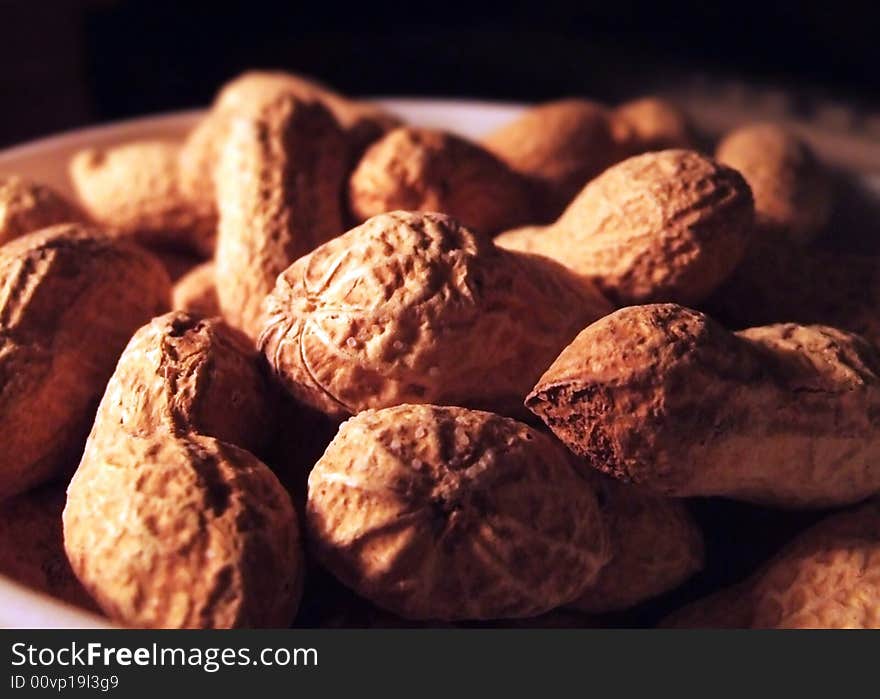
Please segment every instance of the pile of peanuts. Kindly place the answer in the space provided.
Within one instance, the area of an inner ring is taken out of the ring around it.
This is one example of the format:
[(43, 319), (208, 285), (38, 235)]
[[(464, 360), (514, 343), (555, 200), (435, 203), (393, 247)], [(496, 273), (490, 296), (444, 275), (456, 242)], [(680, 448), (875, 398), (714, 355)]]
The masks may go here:
[(538, 105), (476, 143), (449, 132), (406, 125), (393, 115), (296, 75), (250, 71), (223, 86), (211, 108), (184, 141), (140, 141), (80, 152), (68, 163), (76, 201), (10, 172), (0, 181), (0, 572), (127, 627), (200, 628), (319, 626), (591, 626), (678, 588), (703, 568), (707, 551), (689, 498), (723, 498), (787, 510), (831, 510), (741, 581), (673, 612), (662, 624), (675, 627), (880, 627), (880, 260), (818, 248), (833, 206), (832, 178), (799, 135), (773, 124), (746, 125), (725, 136), (710, 157), (681, 109), (656, 97), (612, 107), (578, 98)]

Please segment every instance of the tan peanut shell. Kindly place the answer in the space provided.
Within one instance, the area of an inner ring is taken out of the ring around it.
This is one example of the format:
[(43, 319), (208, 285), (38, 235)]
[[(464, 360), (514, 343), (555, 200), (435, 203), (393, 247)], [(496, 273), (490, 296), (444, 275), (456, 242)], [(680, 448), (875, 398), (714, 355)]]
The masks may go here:
[(203, 317), (213, 317), (221, 314), (215, 280), (215, 266), (213, 262), (205, 262), (193, 268), (179, 279), (174, 286), (173, 291), (172, 307), (176, 310), (180, 310)]
[(557, 260), (576, 273), (595, 282), (612, 301), (621, 305), (666, 301), (688, 304), (700, 303), (730, 275), (747, 250), (753, 222), (753, 205), (748, 186), (738, 173), (695, 152), (684, 150), (668, 150), (632, 157), (612, 167), (591, 182), (576, 197), (555, 224), (530, 234), (518, 231), (496, 237), (497, 244), (508, 249), (524, 250)]
[(320, 103), (328, 109), (344, 131), (348, 148), (355, 155), (386, 132), (401, 124), (399, 119), (381, 108), (368, 102), (350, 99), (343, 96), (324, 85), (303, 76), (277, 71), (248, 71), (223, 86), (215, 101), (215, 110), (222, 112), (240, 112), (261, 101), (272, 100), (276, 94), (287, 94), (301, 100)]
[(880, 348), (880, 314), (876, 311), (880, 304), (880, 258), (806, 248), (785, 238), (770, 235), (755, 240), (742, 263), (731, 276), (705, 303), (706, 310), (730, 327), (739, 328), (790, 321), (805, 324), (822, 324), (837, 327), (863, 336)]
[(664, 622), (664, 626), (684, 628), (880, 629), (880, 502), (875, 500), (854, 510), (832, 515), (806, 531), (745, 582), (723, 590), (678, 611)]
[(295, 260), (344, 230), (340, 200), (345, 168), (342, 135), (332, 117), (322, 106), (282, 94), (275, 100), (260, 106), (252, 115), (234, 117), (222, 152), (217, 172), (217, 199), (219, 203), (219, 224), (215, 266), (218, 299), (224, 315), (232, 324), (255, 337), (260, 330), (261, 302), (274, 286), (276, 277)]
[(179, 144), (171, 141), (151, 141), (137, 141), (106, 148), (88, 148), (75, 154), (70, 163), (70, 174), (78, 197), (93, 219), (111, 228), (120, 236), (131, 237), (144, 244), (184, 250), (208, 256), (213, 251), (216, 223), (213, 212), (204, 208), (184, 195), (179, 185), (177, 165)]
[(807, 244), (820, 233), (829, 218), (832, 203), (831, 182), (829, 175), (808, 144), (793, 132), (774, 124), (754, 124), (739, 128), (726, 135), (717, 148), (716, 157), (718, 161), (738, 170), (748, 182), (755, 200), (756, 223), (761, 229), (786, 236), (796, 243)]
[(0, 503), (0, 573), (24, 585), (76, 606), (92, 611), (97, 611), (97, 607), (74, 575), (64, 551), (62, 532), (62, 512), (65, 502), (64, 485), (52, 484), (17, 496)]
[(612, 117), (616, 127), (615, 133), (620, 147), (628, 156), (646, 152), (678, 148), (693, 148), (695, 144), (692, 125), (684, 112), (671, 102), (661, 98), (648, 96), (630, 101), (620, 105), (612, 111)]
[(856, 502), (880, 491), (880, 356), (860, 337), (825, 326), (773, 325), (731, 333), (701, 313), (672, 304), (624, 308), (586, 328), (542, 376), (526, 403), (571, 450), (584, 457), (586, 464), (615, 477), (639, 483), (661, 493), (678, 496), (721, 496), (786, 507), (826, 507)]
[(194, 432), (234, 444), (257, 454), (265, 452), (271, 442), (273, 410), (268, 382), (261, 373), (257, 354), (246, 337), (217, 318), (203, 319), (178, 310), (155, 318), (136, 332), (127, 345), (106, 388), (91, 435), (130, 435), (149, 436), (154, 434), (180, 437)]
[(427, 213), (395, 212), (375, 217), (297, 261), (280, 276), (274, 291), (266, 300), (266, 320), (259, 344), (279, 380), (295, 398), (329, 415), (343, 417), (368, 408), (380, 408), (405, 403), (453, 404), (511, 414), (522, 414), (522, 400), (537, 377), (581, 327), (611, 310), (600, 294), (549, 260), (496, 249), (489, 238), (472, 232), (446, 215)]
[(547, 436), (509, 418), (461, 408), (403, 405), (378, 411), (366, 410), (346, 422), (310, 475), (307, 517), (313, 548), (320, 561), (345, 584), (379, 606), (406, 618), (443, 620), (482, 619), (534, 616), (571, 601), (596, 575), (609, 557), (607, 536), (592, 487), (573, 471), (569, 456)]
[(478, 145), (456, 135), (438, 130), (410, 127), (400, 127), (390, 132), (367, 149), (350, 178), (348, 186), (348, 201), (351, 214), (358, 223), (379, 214), (396, 210), (443, 212), (482, 233), (494, 233), (529, 222), (532, 218), (531, 191), (529, 182), (511, 170), (506, 164)]
[(302, 586), (302, 554), (296, 517), (287, 493), (266, 465), (250, 452), (265, 449), (272, 421), (267, 389), (248, 339), (218, 319), (203, 320), (175, 311), (153, 320), (134, 335), (107, 387), (79, 468), (70, 483), (64, 515), (65, 548), (75, 573), (110, 618), (127, 626), (158, 628), (210, 628), (287, 626), (294, 616)]
[(526, 110), (521, 116), (484, 137), (482, 145), (517, 171), (539, 183), (543, 205), (540, 218), (546, 221), (555, 219), (586, 183), (626, 155), (615, 142), (613, 127), (609, 112), (604, 106), (588, 100), (571, 98), (545, 103)]
[(96, 229), (74, 224), (64, 224), (25, 235), (0, 248), (0, 445), (0, 500), (49, 480), (75, 465), (88, 431), (92, 415), (119, 356), (133, 331), (150, 317), (166, 309), (170, 300), (170, 283), (159, 261), (130, 243), (112, 240)]
[(215, 173), (221, 150), (226, 140), (230, 124), (235, 115), (248, 114), (284, 95), (310, 102), (319, 102), (329, 110), (343, 129), (347, 162), (355, 161), (369, 144), (400, 123), (396, 117), (369, 103), (348, 99), (319, 84), (300, 76), (274, 71), (248, 71), (227, 83), (219, 92), (208, 115), (202, 119), (189, 135), (181, 150), (179, 158), (179, 172), (181, 187), (186, 196), (204, 208), (215, 210)]
[(595, 478), (600, 492), (602, 516), (608, 527), (610, 538), (611, 559), (598, 576), (569, 607), (593, 614), (621, 611), (676, 588), (703, 567), (704, 547), (702, 533), (681, 500), (659, 497), (630, 484), (623, 484), (608, 478)]
[(88, 217), (79, 207), (51, 188), (16, 175), (0, 175), (0, 246), (24, 234), (54, 225), (69, 222), (84, 223)]

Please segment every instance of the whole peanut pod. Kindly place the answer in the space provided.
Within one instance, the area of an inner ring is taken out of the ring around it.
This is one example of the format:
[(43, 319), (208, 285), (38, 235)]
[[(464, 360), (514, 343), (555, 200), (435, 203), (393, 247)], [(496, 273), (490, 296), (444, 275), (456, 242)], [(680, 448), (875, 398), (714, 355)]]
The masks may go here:
[(79, 207), (51, 188), (15, 175), (0, 176), (0, 246), (26, 233), (62, 223), (84, 223), (88, 217)]
[(280, 382), (295, 398), (331, 416), (342, 417), (367, 409), (410, 403), (455, 404), (513, 414), (523, 413), (521, 401), (538, 375), (577, 332), (578, 324), (596, 319), (611, 310), (599, 293), (551, 261), (498, 249), (490, 241), (441, 214), (396, 212), (377, 216), (300, 259), (279, 276), (276, 288), (266, 300), (266, 318), (259, 344)]
[(721, 496), (786, 507), (826, 507), (856, 502), (880, 491), (880, 356), (862, 337), (824, 326), (773, 325), (731, 333), (701, 313), (671, 304), (624, 308), (586, 328), (560, 355), (527, 397), (527, 404), (571, 450), (584, 457), (587, 465), (621, 479), (634, 481), (661, 493), (678, 496)]
[(609, 529), (611, 559), (598, 576), (569, 607), (593, 614), (621, 611), (676, 588), (703, 567), (704, 547), (702, 533), (681, 500), (659, 497), (630, 484), (623, 484), (613, 479), (597, 477), (594, 481), (600, 494), (602, 516)]
[(625, 156), (615, 141), (612, 119), (606, 107), (588, 100), (571, 98), (546, 103), (530, 108), (516, 119), (491, 133), (482, 140), (482, 145), (518, 172), (538, 183), (542, 206), (538, 220), (547, 221), (555, 219), (588, 181)]
[(227, 137), (231, 122), (235, 116), (252, 112), (284, 95), (304, 101), (321, 103), (332, 113), (344, 132), (346, 164), (353, 164), (369, 144), (400, 123), (396, 117), (369, 103), (348, 99), (315, 82), (297, 75), (275, 71), (248, 71), (225, 84), (219, 92), (208, 115), (200, 121), (187, 138), (179, 157), (179, 174), (182, 191), (202, 208), (216, 210), (215, 195), (215, 174), (221, 151)]
[(690, 605), (675, 613), (664, 622), (664, 626), (682, 628), (817, 628), (880, 629), (880, 502), (874, 500), (854, 510), (830, 516), (803, 533), (746, 581)]
[(295, 614), (302, 586), (302, 554), (296, 517), (288, 495), (268, 467), (250, 452), (266, 450), (272, 420), (267, 387), (248, 339), (218, 319), (201, 320), (178, 311), (155, 319), (132, 337), (107, 387), (80, 465), (70, 484), (63, 518), (65, 547), (75, 574), (110, 618), (128, 626), (159, 628), (209, 628), (287, 626)]
[(451, 133), (423, 128), (401, 127), (388, 133), (365, 152), (349, 180), (348, 193), (349, 208), (354, 219), (360, 222), (379, 214), (397, 210), (444, 212), (472, 229), (485, 233), (493, 233), (528, 222), (533, 218), (531, 202), (531, 185), (526, 179), (514, 172), (503, 162), (479, 146)]
[(96, 612), (97, 608), (72, 571), (64, 550), (62, 532), (62, 512), (65, 502), (64, 485), (50, 484), (17, 496), (0, 503), (0, 573), (22, 584), (73, 605)]
[(664, 99), (650, 96), (633, 100), (620, 105), (613, 110), (612, 117), (616, 127), (615, 135), (621, 148), (628, 156), (646, 152), (678, 148), (693, 148), (695, 144), (693, 128), (686, 114), (674, 104)]
[(211, 317), (221, 315), (217, 295), (215, 266), (213, 262), (205, 262), (193, 268), (179, 279), (174, 286), (172, 306), (176, 310), (180, 310), (204, 317)]
[(510, 232), (495, 238), (499, 246), (543, 255), (564, 264), (577, 274), (594, 281), (611, 300), (620, 305), (665, 301), (689, 304), (700, 303), (727, 278), (744, 255), (750, 239), (753, 220), (753, 202), (748, 186), (738, 173), (695, 152), (684, 150), (667, 150), (633, 157), (613, 166), (588, 184), (552, 226)]
[(569, 455), (551, 438), (509, 418), (460, 408), (422, 405), (404, 405), (377, 411), (367, 410), (346, 421), (310, 475), (307, 516), (312, 545), (320, 561), (345, 584), (380, 607), (406, 618), (443, 620), (508, 618), (534, 616), (570, 601), (594, 579), (608, 558), (608, 541), (593, 487), (574, 472)]
[(320, 104), (304, 102), (288, 95), (282, 95), (275, 100), (262, 105), (252, 114), (236, 116), (232, 121), (217, 171), (217, 199), (219, 203), (219, 224), (215, 266), (218, 299), (224, 315), (232, 324), (254, 337), (259, 333), (261, 301), (274, 287), (276, 277), (298, 258), (332, 237), (343, 232), (340, 196), (344, 173), (343, 137), (331, 115)]
[(74, 224), (64, 224), (22, 236), (0, 248), (0, 445), (0, 500), (57, 477), (78, 459), (96, 406), (118, 358), (133, 331), (152, 316), (168, 308), (171, 285), (159, 261), (136, 246), (109, 238), (96, 229)]
[(716, 151), (716, 160), (738, 170), (748, 182), (754, 196), (756, 221), (759, 228), (769, 232), (784, 235), (794, 242), (802, 244), (808, 243), (820, 233), (831, 213), (832, 199), (830, 176), (807, 143), (793, 132), (774, 124), (754, 124), (736, 129), (724, 137)]
[(145, 245), (183, 250), (202, 255), (210, 255), (213, 251), (216, 228), (216, 218), (212, 210), (207, 210), (185, 196), (180, 187), (177, 162), (180, 146), (175, 141), (136, 141), (106, 148), (89, 148), (76, 153), (70, 163), (70, 175), (78, 196), (92, 218), (111, 229), (114, 234), (132, 238)]
[(300, 75), (278, 71), (247, 71), (224, 85), (217, 96), (214, 106), (215, 112), (240, 112), (263, 101), (272, 101), (277, 94), (287, 94), (302, 100), (321, 103), (329, 110), (344, 131), (348, 149), (355, 156), (386, 132), (400, 125), (400, 119), (370, 102), (351, 99), (339, 94), (325, 85)]

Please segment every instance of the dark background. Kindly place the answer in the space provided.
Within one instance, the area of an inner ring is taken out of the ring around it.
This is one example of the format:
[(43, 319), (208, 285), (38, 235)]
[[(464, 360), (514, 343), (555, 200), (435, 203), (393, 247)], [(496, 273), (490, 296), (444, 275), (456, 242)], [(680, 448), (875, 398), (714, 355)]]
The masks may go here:
[(741, 84), (782, 89), (794, 96), (794, 107), (817, 103), (854, 105), (871, 112), (878, 111), (879, 12), (844, 3), (703, 2), (555, 1), (528, 4), (333, 2), (238, 2), (196, 3), (135, 0), (0, 0), (0, 146), (88, 123), (208, 104), (218, 85), (247, 67), (279, 67), (311, 74), (351, 94), (463, 96), (534, 101), (573, 93), (613, 101), (670, 85), (709, 84), (734, 91)]

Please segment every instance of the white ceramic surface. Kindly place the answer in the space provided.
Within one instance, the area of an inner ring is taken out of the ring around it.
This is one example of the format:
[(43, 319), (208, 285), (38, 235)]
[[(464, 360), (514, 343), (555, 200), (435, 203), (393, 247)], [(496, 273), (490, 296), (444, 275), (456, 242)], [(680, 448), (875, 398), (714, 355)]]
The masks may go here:
[[(16, 173), (51, 185), (68, 194), (73, 194), (67, 175), (67, 161), (72, 154), (82, 148), (92, 146), (105, 146), (132, 140), (150, 138), (175, 139), (182, 138), (203, 112), (189, 111), (136, 119), (73, 131), (0, 151), (0, 173)], [(413, 124), (448, 129), (469, 137), (477, 137), (510, 119), (522, 109), (522, 105), (455, 100), (396, 99), (378, 99), (378, 103)], [(0, 628), (83, 628), (106, 627), (107, 622), (95, 616), (28, 589), (0, 575)]]

